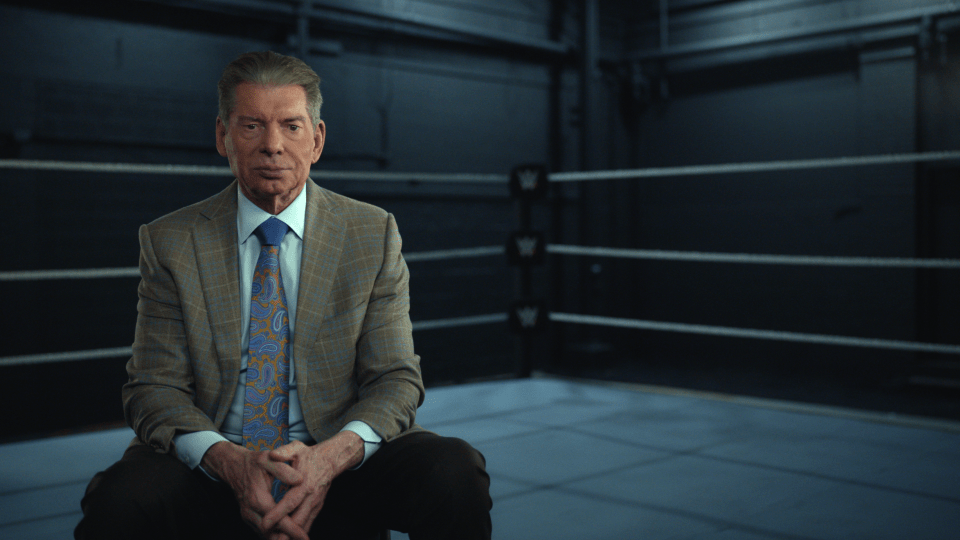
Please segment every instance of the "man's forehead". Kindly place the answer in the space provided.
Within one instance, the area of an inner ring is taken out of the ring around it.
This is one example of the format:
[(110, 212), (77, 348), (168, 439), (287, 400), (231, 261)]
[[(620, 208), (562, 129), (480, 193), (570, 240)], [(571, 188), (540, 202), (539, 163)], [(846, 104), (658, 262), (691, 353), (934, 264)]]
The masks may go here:
[(287, 115), (295, 116), (300, 115), (307, 116), (306, 93), (300, 85), (263, 85), (244, 82), (237, 86), (235, 96), (235, 107), (233, 113), (243, 115), (255, 112), (261, 114), (282, 112)]

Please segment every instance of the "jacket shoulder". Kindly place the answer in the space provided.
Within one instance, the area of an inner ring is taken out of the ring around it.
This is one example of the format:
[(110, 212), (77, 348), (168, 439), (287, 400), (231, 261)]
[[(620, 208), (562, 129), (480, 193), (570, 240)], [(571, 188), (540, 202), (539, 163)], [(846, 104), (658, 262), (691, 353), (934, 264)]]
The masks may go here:
[(387, 211), (374, 205), (339, 194), (318, 186), (318, 195), (321, 199), (327, 211), (339, 217), (349, 224), (354, 225), (360, 223), (383, 223), (388, 215)]
[(174, 233), (179, 231), (187, 232), (202, 214), (211, 217), (229, 207), (231, 193), (235, 198), (236, 194), (235, 182), (225, 189), (218, 193), (205, 199), (181, 208), (160, 217), (147, 224), (146, 227), (152, 231)]

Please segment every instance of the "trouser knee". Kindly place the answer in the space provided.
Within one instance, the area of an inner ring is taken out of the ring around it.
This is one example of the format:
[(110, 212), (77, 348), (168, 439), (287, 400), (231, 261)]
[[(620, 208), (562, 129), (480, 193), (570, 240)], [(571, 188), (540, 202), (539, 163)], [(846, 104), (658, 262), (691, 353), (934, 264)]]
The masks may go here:
[(112, 539), (185, 538), (196, 531), (196, 511), (203, 505), (205, 497), (194, 472), (174, 457), (156, 453), (148, 447), (133, 447), (128, 449), (123, 458), (106, 470), (99, 473), (92, 479), (81, 502), (83, 517), (75, 530), (76, 539)]
[(150, 523), (156, 521), (155, 510), (149, 500), (141, 501), (137, 494), (143, 492), (144, 485), (138, 490), (129, 488), (123, 477), (123, 466), (119, 463), (109, 469), (98, 473), (90, 482), (81, 503), (83, 516), (75, 531), (75, 537), (79, 540), (141, 538), (149, 537), (149, 532), (153, 528)]
[(453, 512), (489, 512), (492, 504), (489, 494), (490, 480), (485, 468), (485, 460), (482, 454), (465, 441), (455, 438), (445, 438), (442, 459), (437, 461), (430, 472), (428, 483), (432, 485), (441, 505)]

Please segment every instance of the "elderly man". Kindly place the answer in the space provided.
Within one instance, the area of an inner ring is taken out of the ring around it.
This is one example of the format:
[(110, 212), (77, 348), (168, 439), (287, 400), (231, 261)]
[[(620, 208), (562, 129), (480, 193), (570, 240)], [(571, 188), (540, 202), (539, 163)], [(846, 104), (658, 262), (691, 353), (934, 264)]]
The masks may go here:
[(437, 436), (414, 423), (424, 392), (408, 314), (408, 273), (400, 252), (401, 242), (393, 217), (381, 209), (323, 190), (309, 179), (310, 166), (321, 156), (325, 137), (318, 77), (303, 61), (269, 52), (243, 54), (227, 66), (219, 83), (220, 110), (216, 125), (217, 148), (228, 160), (236, 180), (220, 194), (142, 226), (137, 330), (123, 395), (125, 417), (138, 435), (119, 462), (94, 477), (81, 504), (85, 515), (75, 530), (76, 539), (215, 538), (327, 539), (368, 538), (383, 528), (410, 532), (411, 538), (490, 538), (490, 496), (483, 456), (462, 440)]

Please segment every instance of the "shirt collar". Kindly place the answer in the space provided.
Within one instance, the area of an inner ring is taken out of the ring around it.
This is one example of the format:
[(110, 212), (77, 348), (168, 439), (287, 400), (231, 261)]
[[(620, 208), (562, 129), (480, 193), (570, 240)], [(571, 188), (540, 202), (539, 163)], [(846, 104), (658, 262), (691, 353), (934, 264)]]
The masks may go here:
[[(239, 244), (244, 244), (260, 224), (267, 220), (272, 215), (253, 204), (241, 191), (238, 183), (237, 193), (238, 199), (238, 208), (237, 223)], [(276, 217), (285, 223), (302, 241), (304, 231), (307, 187), (305, 185), (300, 193), (293, 202)]]

